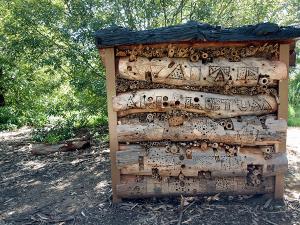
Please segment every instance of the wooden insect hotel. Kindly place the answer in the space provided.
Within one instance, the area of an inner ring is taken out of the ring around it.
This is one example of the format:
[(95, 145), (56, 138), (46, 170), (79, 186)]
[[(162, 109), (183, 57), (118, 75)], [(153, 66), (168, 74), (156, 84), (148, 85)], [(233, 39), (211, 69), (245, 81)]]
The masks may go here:
[(282, 198), (284, 189), (284, 174), (287, 170), (286, 137), (288, 110), (288, 66), (295, 62), (295, 41), (300, 35), (300, 28), (290, 27), (280, 27), (275, 24), (267, 23), (237, 28), (223, 28), (195, 22), (189, 22), (182, 25), (139, 31), (135, 31), (120, 27), (114, 27), (101, 30), (95, 33), (98, 48), (106, 70), (112, 179), (113, 199), (116, 203), (123, 198), (134, 198), (155, 196), (194, 195), (223, 193), (228, 194), (274, 194), (274, 198)]

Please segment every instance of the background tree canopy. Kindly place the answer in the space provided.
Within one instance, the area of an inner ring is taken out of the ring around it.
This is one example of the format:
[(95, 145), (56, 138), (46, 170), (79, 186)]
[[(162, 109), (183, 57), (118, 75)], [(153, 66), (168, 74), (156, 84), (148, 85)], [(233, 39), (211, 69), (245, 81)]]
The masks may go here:
[[(300, 24), (300, 0), (245, 0), (241, 1), (225, 0), (101, 0), (0, 0), (0, 51), (0, 129), (10, 129), (25, 125), (37, 127), (43, 127), (50, 124), (61, 133), (60, 129), (64, 130), (64, 134), (58, 137), (54, 135), (54, 140), (47, 141), (54, 142), (72, 135), (73, 129), (77, 127), (94, 126), (106, 123), (106, 110), (105, 75), (94, 42), (93, 33), (99, 29), (114, 25), (124, 26), (134, 29), (145, 29), (182, 23), (192, 20), (228, 27), (269, 21), (283, 25)], [(298, 113), (300, 81), (300, 70), (294, 69), (290, 84), (290, 125), (297, 124)]]

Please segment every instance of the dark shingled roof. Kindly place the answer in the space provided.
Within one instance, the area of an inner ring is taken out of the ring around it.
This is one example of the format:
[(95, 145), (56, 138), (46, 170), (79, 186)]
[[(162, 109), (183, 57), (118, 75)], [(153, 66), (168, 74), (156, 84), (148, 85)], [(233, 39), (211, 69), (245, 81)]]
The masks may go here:
[(191, 21), (184, 24), (147, 30), (143, 30), (137, 31), (117, 26), (103, 29), (95, 32), (96, 42), (98, 48), (102, 48), (123, 45), (148, 44), (172, 42), (197, 41), (206, 42), (213, 41), (211, 42), (245, 41), (264, 41), (271, 40), (278, 41), (282, 40), (295, 39), (300, 37), (300, 27), (295, 27), (291, 26), (281, 27), (273, 23), (263, 23), (255, 25), (250, 25), (234, 28), (223, 28), (219, 26), (214, 26), (207, 24)]

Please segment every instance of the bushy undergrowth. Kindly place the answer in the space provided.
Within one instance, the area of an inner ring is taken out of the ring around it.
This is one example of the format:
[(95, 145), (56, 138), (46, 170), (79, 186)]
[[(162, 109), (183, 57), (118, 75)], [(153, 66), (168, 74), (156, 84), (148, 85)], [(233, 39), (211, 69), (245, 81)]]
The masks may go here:
[(290, 103), (288, 110), (289, 108), (289, 111), (288, 126), (297, 127), (299, 127), (300, 125), (300, 106), (292, 106)]
[(83, 128), (87, 128), (90, 130), (97, 130), (98, 126), (106, 125), (107, 121), (106, 116), (97, 115), (93, 116), (85, 117), (81, 117), (79, 113), (74, 113), (64, 118), (60, 117), (52, 117), (49, 121), (50, 123), (45, 126), (36, 128), (33, 134), (33, 139), (38, 142), (43, 142), (52, 144), (60, 142), (64, 140), (70, 139), (76, 135), (77, 131)]

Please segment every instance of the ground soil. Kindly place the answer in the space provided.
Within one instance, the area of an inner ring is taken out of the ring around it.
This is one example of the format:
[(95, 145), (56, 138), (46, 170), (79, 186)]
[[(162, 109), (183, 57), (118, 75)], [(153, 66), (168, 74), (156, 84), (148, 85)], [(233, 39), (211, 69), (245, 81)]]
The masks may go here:
[[(42, 156), (34, 156), (29, 152), (32, 144), (31, 129), (24, 128), (14, 132), (0, 132), (0, 225), (7, 224), (118, 224), (126, 225), (147, 224), (178, 224), (180, 213), (179, 207), (180, 203), (180, 198), (164, 199), (129, 200), (114, 206), (111, 201), (111, 190), (109, 153), (108, 144), (94, 139), (90, 148), (76, 152), (58, 153)], [(273, 225), (280, 224), (300, 224), (300, 128), (289, 128), (287, 144), (288, 148), (289, 169), (285, 179), (286, 185), (284, 201), (276, 201), (263, 196), (207, 196), (185, 199), (185, 210), (181, 219), (182, 224), (269, 224)]]

